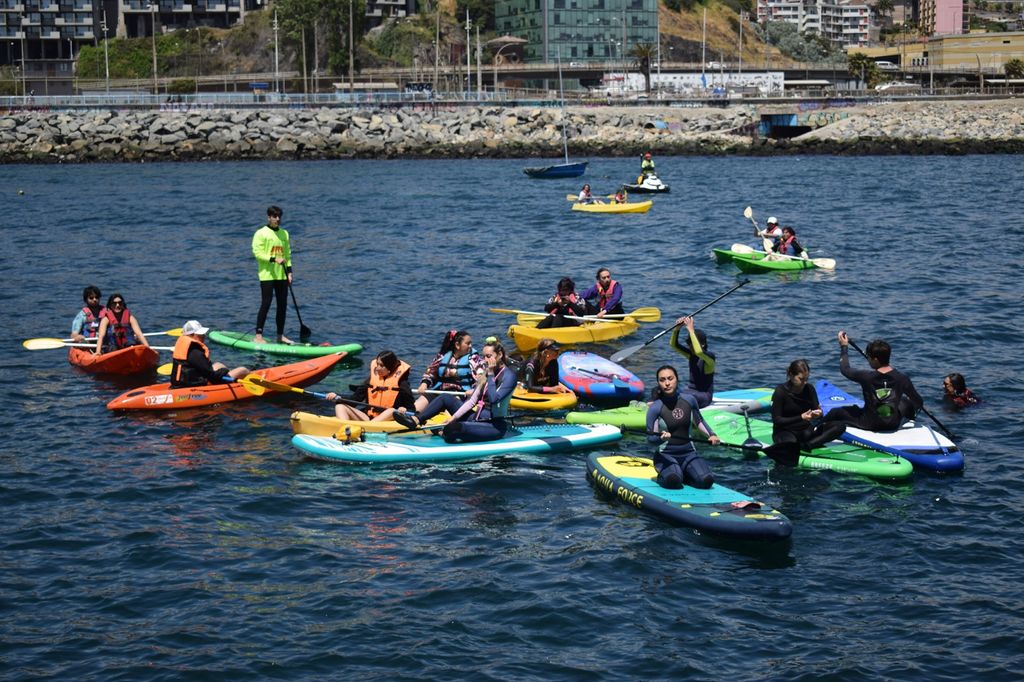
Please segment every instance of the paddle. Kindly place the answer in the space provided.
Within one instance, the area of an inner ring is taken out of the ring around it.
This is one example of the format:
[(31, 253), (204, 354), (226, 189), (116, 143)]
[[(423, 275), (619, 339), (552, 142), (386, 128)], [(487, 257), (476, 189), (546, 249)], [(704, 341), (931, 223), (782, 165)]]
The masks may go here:
[(299, 323), (300, 323), (300, 341), (307, 342), (312, 335), (312, 330), (303, 323), (300, 312), (291, 282), (289, 280), (288, 286)]
[[(579, 198), (577, 194), (566, 194), (566, 201), (579, 202)], [(594, 195), (591, 200), (592, 201), (595, 199), (605, 199), (605, 198), (610, 200), (615, 198), (614, 193), (609, 195), (600, 196)]]
[[(640, 307), (630, 312), (618, 314), (608, 314), (601, 318), (594, 316), (563, 316), (569, 319), (592, 321), (610, 320), (608, 318), (620, 318), (631, 317), (642, 322), (658, 322), (661, 318), (661, 312), (659, 308), (655, 307)], [(509, 309), (497, 308), (489, 308), (491, 312), (503, 314), (511, 314), (531, 316), (536, 316), (539, 320), (547, 317), (548, 313)]]
[[(181, 336), (182, 332), (182, 328), (181, 327), (159, 332), (150, 332), (145, 334), (146, 337), (160, 335)], [(58, 339), (49, 337), (44, 337), (37, 339), (28, 339), (22, 343), (26, 348), (33, 349), (30, 344), (40, 341), (44, 341), (51, 342)], [(59, 339), (59, 340), (65, 343), (76, 343), (75, 339), (71, 338)], [(92, 342), (96, 342), (94, 338)]]
[(249, 374), (239, 380), (246, 388), (255, 395), (261, 395), (267, 390), (282, 392), (292, 392), (307, 395), (330, 402), (341, 402), (359, 407), (375, 407), (370, 404), (337, 396), (334, 400), (330, 400), (325, 393), (321, 393), (269, 380), (254, 374)]
[[(934, 422), (939, 428), (943, 430), (950, 439), (957, 440), (957, 438), (952, 431), (951, 431), (921, 404), (920, 410)], [(848, 342), (860, 355), (866, 359), (869, 359), (866, 354), (853, 340), (848, 338)]]
[[(67, 347), (96, 348), (96, 342), (84, 343), (67, 342), (56, 338), (36, 338), (27, 340), (22, 345), (29, 350), (46, 350)], [(148, 346), (155, 350), (173, 350), (174, 347)]]
[[(743, 215), (751, 221), (755, 231), (755, 236), (760, 236), (760, 231), (755, 219), (753, 217), (752, 207), (748, 206), (744, 209)], [(771, 252), (773, 245), (773, 241), (767, 237), (762, 237), (762, 242), (765, 253)]]
[[(654, 342), (662, 336), (679, 326), (675, 324), (670, 327), (660, 332), (645, 343), (628, 347), (617, 352), (611, 356), (610, 361), (618, 363)], [(691, 318), (750, 282), (749, 278), (744, 280), (734, 287), (711, 301), (689, 315)]]
[(748, 408), (745, 404), (741, 408), (744, 418), (746, 429), (749, 437), (741, 444), (741, 448), (746, 451), (751, 450), (755, 451), (762, 448), (763, 444), (752, 436), (752, 433), (749, 419)]
[[(810, 260), (817, 267), (823, 269), (834, 270), (836, 266), (836, 260), (829, 258), (811, 258), (806, 260)], [(731, 250), (737, 253), (760, 253), (751, 247), (737, 243), (732, 245)], [(772, 252), (765, 258), (770, 259), (778, 257), (782, 258), (798, 260), (805, 260), (801, 257)]]
[[(547, 416), (562, 418), (565, 415), (561, 412), (528, 412), (521, 414), (509, 414), (503, 418), (493, 417), (489, 419), (475, 420), (471, 420), (477, 423), (486, 422), (492, 422), (498, 419), (502, 419), (513, 423), (516, 419), (527, 418), (534, 421)], [(434, 430), (443, 428), (447, 423), (437, 423), (435, 424), (427, 424), (415, 427), (389, 432), (383, 435), (391, 436), (419, 431)]]

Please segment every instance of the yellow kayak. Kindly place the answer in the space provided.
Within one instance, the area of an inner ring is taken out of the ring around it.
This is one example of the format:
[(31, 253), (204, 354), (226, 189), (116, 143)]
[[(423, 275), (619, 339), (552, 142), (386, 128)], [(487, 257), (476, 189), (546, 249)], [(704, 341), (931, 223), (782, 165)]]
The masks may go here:
[[(292, 413), (290, 420), (294, 433), (330, 437), (346, 427), (358, 427), (367, 432), (394, 432), (407, 428), (392, 420), (380, 421), (341, 420), (336, 417), (296, 411)], [(443, 413), (429, 420), (429, 424), (443, 423), (448, 417), (448, 413)]]
[(632, 317), (627, 317), (620, 321), (586, 322), (578, 326), (538, 329), (534, 326), (516, 324), (508, 327), (507, 334), (522, 352), (534, 350), (542, 338), (551, 338), (562, 345), (571, 345), (609, 341), (634, 333), (640, 326)]
[(514, 409), (532, 411), (542, 411), (571, 410), (577, 403), (577, 396), (571, 390), (564, 393), (541, 393), (527, 391), (524, 387), (520, 386), (515, 389), (510, 405)]
[(645, 213), (649, 211), (653, 203), (650, 199), (643, 202), (630, 202), (621, 204), (609, 203), (602, 204), (592, 203), (574, 203), (571, 210), (578, 211), (596, 213)]

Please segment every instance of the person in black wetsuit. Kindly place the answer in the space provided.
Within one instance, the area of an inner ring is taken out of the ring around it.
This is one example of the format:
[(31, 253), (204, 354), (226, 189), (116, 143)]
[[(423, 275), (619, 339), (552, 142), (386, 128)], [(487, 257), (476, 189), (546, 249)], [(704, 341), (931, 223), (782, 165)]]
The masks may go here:
[(575, 283), (570, 277), (564, 277), (559, 280), (556, 293), (547, 302), (543, 308), (548, 317), (544, 318), (535, 326), (539, 329), (573, 326), (577, 326), (581, 323), (571, 317), (580, 317), (586, 314), (585, 302), (575, 291)]
[(571, 391), (559, 382), (559, 375), (558, 358), (561, 348), (553, 339), (544, 338), (539, 341), (534, 353), (519, 370), (520, 383), (527, 391), (541, 393), (566, 393)]
[(708, 464), (698, 454), (689, 436), (692, 423), (707, 436), (710, 444), (717, 445), (720, 441), (701, 415), (693, 396), (678, 389), (678, 373), (674, 367), (666, 365), (658, 369), (656, 376), (658, 385), (652, 393), (653, 401), (648, 408), (646, 422), (649, 443), (661, 446), (654, 453), (654, 466), (658, 474), (657, 481), (663, 488), (680, 489), (684, 484), (703, 489), (711, 488), (715, 480)]
[[(710, 405), (713, 399), (714, 389), (714, 375), (716, 368), (716, 357), (714, 353), (708, 350), (707, 334), (701, 329), (695, 329), (692, 317), (686, 316), (676, 319), (676, 325), (671, 336), (670, 345), (688, 359), (689, 383), (682, 391), (694, 397), (698, 407), (706, 407)], [(687, 327), (687, 338), (681, 343), (679, 339), (681, 326)]]
[(825, 418), (828, 422), (836, 421), (870, 431), (890, 431), (898, 429), (905, 420), (913, 419), (923, 405), (923, 399), (915, 388), (909, 377), (890, 366), (891, 347), (883, 340), (872, 340), (865, 351), (871, 370), (854, 370), (850, 368), (848, 356), (849, 339), (845, 331), (839, 331), (837, 336), (840, 347), (840, 368), (843, 376), (861, 385), (865, 407), (851, 406), (831, 410)]
[(831, 422), (813, 423), (822, 417), (822, 411), (815, 387), (808, 382), (810, 371), (808, 364), (805, 360), (799, 359), (791, 362), (787, 370), (787, 382), (777, 385), (772, 396), (773, 443), (797, 443), (802, 450), (813, 450), (838, 437), (846, 430), (846, 424)]

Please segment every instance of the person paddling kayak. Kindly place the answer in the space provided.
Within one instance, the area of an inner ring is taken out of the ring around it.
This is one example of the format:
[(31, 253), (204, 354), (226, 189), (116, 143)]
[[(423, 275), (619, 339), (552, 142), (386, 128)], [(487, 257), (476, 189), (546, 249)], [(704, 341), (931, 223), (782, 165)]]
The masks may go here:
[(609, 269), (601, 266), (596, 273), (596, 282), (581, 295), (585, 303), (587, 315), (595, 315), (602, 318), (607, 314), (622, 314), (624, 311), (622, 303), (622, 286), (617, 281), (613, 280)]
[(798, 256), (807, 259), (808, 255), (806, 251), (796, 240), (795, 230), (790, 226), (783, 227), (781, 236), (775, 243), (772, 249), (773, 253), (778, 253), (790, 256)]
[(71, 331), (71, 337), (77, 344), (96, 339), (100, 323), (100, 318), (104, 308), (100, 305), (101, 293), (99, 288), (89, 285), (84, 288), (82, 296), (85, 304), (78, 312), (72, 322)]
[(249, 374), (248, 367), (237, 367), (229, 371), (221, 362), (211, 363), (209, 350), (204, 341), (209, 329), (195, 320), (189, 320), (182, 326), (182, 335), (175, 344), (172, 356), (171, 388), (196, 387), (223, 382), (225, 375), (237, 380)]
[(261, 292), (261, 302), (257, 317), (254, 342), (264, 344), (263, 330), (272, 300), (276, 297), (276, 325), (278, 342), (289, 344), (293, 342), (284, 335), (287, 306), (288, 288), (293, 279), (289, 232), (280, 226), (283, 212), (278, 206), (274, 205), (267, 208), (267, 223), (256, 231), (253, 237), (251, 248), (257, 263)]
[(121, 294), (115, 293), (108, 300), (107, 304), (100, 317), (100, 323), (97, 333), (97, 338), (95, 354), (100, 355), (105, 352), (110, 352), (136, 345), (150, 346), (137, 320), (127, 307), (126, 301)]

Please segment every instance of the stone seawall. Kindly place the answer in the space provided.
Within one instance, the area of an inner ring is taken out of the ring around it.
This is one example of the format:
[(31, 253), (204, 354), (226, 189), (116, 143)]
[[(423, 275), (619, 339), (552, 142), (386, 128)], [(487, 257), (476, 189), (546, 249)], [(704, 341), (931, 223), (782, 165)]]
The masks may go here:
[(1014, 100), (907, 102), (842, 108), (849, 116), (791, 140), (758, 140), (753, 134), (762, 111), (751, 104), (721, 108), (630, 107), (570, 107), (563, 115), (560, 109), (487, 107), (452, 109), (363, 109), (126, 111), (11, 111), (0, 119), (0, 163), (21, 163), (183, 160), (228, 160), (432, 157), (436, 158), (493, 157), (557, 158), (562, 155), (561, 123), (564, 119), (573, 156), (632, 155), (647, 149), (659, 154), (906, 153), (997, 153), (1024, 152), (1024, 102)]

